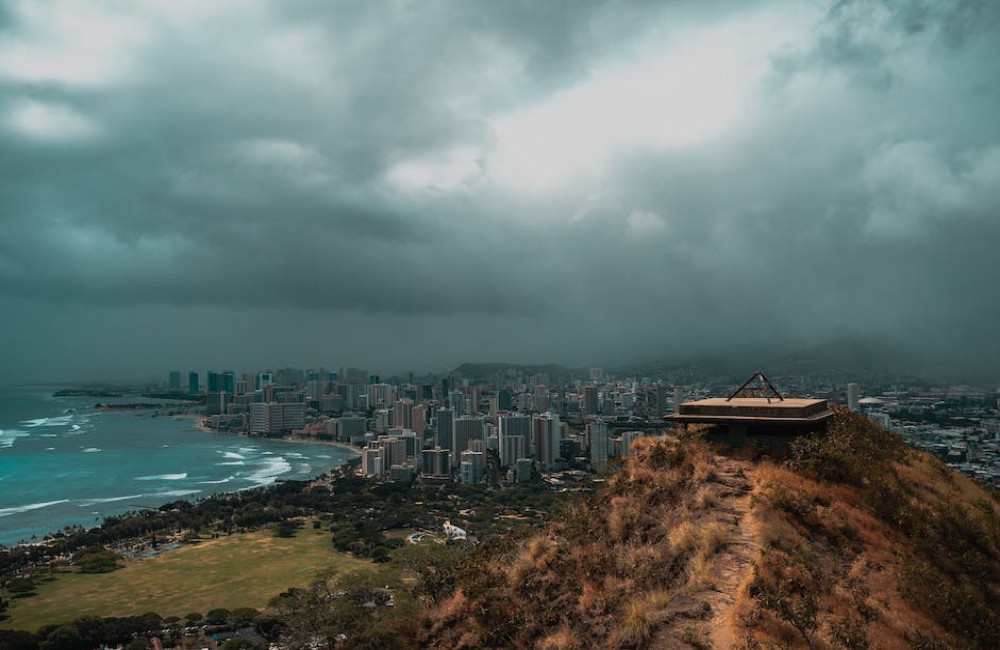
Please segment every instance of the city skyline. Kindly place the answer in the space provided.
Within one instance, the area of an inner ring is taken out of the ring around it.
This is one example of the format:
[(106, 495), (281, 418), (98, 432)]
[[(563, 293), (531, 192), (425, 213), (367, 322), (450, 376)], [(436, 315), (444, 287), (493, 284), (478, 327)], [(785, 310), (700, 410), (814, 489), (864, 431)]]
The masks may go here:
[(94, 3), (66, 0), (10, 3), (0, 10), (0, 277), (0, 359), (20, 382), (155, 377), (170, 369), (321, 363), (383, 368), (386, 372), (441, 371), (466, 362), (558, 363), (578, 367), (719, 357), (735, 353), (767, 358), (850, 337), (888, 343), (926, 366), (990, 372), (1000, 364), (1000, 315), (994, 257), (1000, 237), (1000, 98), (993, 83), (1000, 71), (1000, 7), (989, 3), (854, 2), (604, 3), (340, 3), (212, 2)]

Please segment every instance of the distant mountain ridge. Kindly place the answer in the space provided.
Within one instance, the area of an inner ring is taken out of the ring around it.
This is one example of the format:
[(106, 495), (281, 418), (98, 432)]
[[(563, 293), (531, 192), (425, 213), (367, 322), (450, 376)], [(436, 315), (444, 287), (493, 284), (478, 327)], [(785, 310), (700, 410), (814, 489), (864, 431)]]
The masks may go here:
[[(810, 377), (843, 383), (851, 381), (866, 382), (912, 381), (916, 383), (933, 382), (961, 382), (1000, 381), (1000, 366), (990, 363), (988, 356), (974, 363), (960, 358), (952, 358), (943, 352), (931, 354), (888, 336), (869, 336), (851, 335), (789, 352), (780, 350), (778, 345), (738, 347), (686, 359), (609, 364), (603, 366), (608, 372), (618, 375), (668, 377), (679, 383), (725, 378), (738, 383), (758, 369), (773, 377)], [(477, 380), (494, 380), (499, 372), (516, 368), (527, 375), (545, 373), (554, 378), (587, 378), (589, 369), (568, 367), (560, 364), (463, 363), (452, 371), (460, 376)]]
[(539, 364), (516, 364), (495, 362), (491, 363), (470, 363), (462, 363), (451, 372), (465, 378), (480, 380), (494, 380), (498, 374), (504, 371), (513, 369), (528, 375), (543, 373), (548, 375), (552, 378), (559, 378), (574, 375), (582, 377), (587, 373), (585, 369), (573, 369), (555, 363)]

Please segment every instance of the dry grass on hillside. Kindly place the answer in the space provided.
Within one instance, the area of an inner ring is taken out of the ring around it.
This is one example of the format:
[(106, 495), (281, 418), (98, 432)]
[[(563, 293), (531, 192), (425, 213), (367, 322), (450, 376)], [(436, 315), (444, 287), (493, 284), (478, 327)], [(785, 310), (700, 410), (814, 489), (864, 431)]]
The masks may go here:
[(758, 473), (759, 484), (753, 500), (763, 542), (752, 575), (733, 610), (733, 616), (744, 628), (744, 648), (770, 647), (774, 642), (792, 647), (852, 648), (1000, 648), (1000, 619), (993, 605), (1000, 597), (1000, 520), (997, 502), (985, 490), (925, 454), (905, 448), (897, 436), (847, 412), (839, 412), (827, 436), (796, 445), (790, 466), (763, 465)]
[(641, 439), (601, 492), (575, 502), (544, 531), (477, 549), (462, 574), (455, 594), (425, 612), (418, 641), (432, 647), (667, 648), (1000, 648), (1000, 547), (1000, 507), (992, 495), (925, 454), (908, 449), (897, 436), (851, 413), (838, 412), (828, 435), (797, 441), (788, 460), (748, 460), (743, 452), (714, 449), (699, 439)]
[[(544, 532), (504, 549), (486, 549), (476, 554), (475, 562), (454, 597), (426, 617), (424, 642), (445, 647), (505, 646), (567, 648), (657, 646), (681, 633), (678, 622), (685, 622), (689, 639), (702, 639), (713, 613), (705, 594), (718, 595), (720, 564), (733, 564), (722, 557), (730, 550), (731, 529), (743, 513), (722, 506), (735, 499), (748, 500), (749, 483), (744, 476), (727, 485), (715, 455), (702, 443), (672, 439), (645, 439), (635, 442), (632, 453), (601, 493), (570, 505), (562, 518)], [(460, 610), (471, 622), (461, 622)], [(750, 554), (743, 546), (740, 551), (748, 559)]]

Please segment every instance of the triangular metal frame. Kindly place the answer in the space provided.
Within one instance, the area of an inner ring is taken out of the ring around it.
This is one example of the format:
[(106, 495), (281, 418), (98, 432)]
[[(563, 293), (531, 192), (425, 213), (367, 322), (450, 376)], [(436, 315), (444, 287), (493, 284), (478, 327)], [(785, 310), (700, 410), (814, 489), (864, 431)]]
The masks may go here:
[[(766, 394), (769, 392), (780, 401), (784, 401), (784, 398), (770, 382), (763, 373), (758, 371), (727, 398), (726, 401), (730, 401), (734, 398), (743, 397), (765, 397), (770, 402), (773, 396)], [(750, 386), (754, 381), (759, 379), (763, 385), (756, 387)]]

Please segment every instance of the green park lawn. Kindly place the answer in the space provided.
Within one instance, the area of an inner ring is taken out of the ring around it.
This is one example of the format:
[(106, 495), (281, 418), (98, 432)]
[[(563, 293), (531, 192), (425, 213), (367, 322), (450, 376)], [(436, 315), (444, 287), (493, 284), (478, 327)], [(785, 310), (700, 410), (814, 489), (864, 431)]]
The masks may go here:
[(172, 550), (151, 558), (126, 561), (124, 568), (106, 574), (58, 573), (55, 580), (39, 584), (33, 597), (12, 599), (9, 619), (0, 626), (17, 629), (34, 630), (45, 624), (68, 622), (82, 615), (123, 616), (154, 612), (162, 616), (184, 616), (191, 612), (204, 613), (213, 608), (265, 607), (269, 599), (290, 587), (307, 585), (319, 569), (333, 567), (339, 572), (348, 572), (373, 566), (371, 562), (338, 553), (332, 548), (329, 532), (310, 528), (299, 530), (295, 538), (280, 538), (267, 531), (230, 536)]

